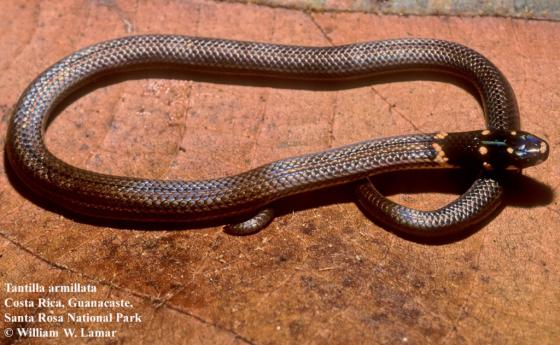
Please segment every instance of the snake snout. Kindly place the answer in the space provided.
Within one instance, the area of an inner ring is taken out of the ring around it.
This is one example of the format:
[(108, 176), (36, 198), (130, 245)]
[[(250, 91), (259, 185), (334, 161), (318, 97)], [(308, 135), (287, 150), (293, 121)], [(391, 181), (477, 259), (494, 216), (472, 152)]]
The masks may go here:
[(517, 163), (516, 165), (523, 168), (539, 164), (547, 159), (549, 154), (549, 146), (546, 141), (536, 136), (526, 132), (520, 132), (516, 135), (512, 136), (512, 144), (509, 146), (514, 150), (508, 150), (508, 153), (513, 156)]

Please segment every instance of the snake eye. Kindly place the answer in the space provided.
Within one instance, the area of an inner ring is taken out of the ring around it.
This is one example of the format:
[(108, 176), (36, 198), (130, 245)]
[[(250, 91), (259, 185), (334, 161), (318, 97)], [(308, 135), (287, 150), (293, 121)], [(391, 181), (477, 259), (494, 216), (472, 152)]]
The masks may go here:
[[(521, 158), (523, 158), (541, 153), (541, 145), (545, 143), (531, 135), (525, 134), (520, 136), (520, 143), (514, 150), (514, 154)], [(544, 148), (546, 149), (546, 145)]]

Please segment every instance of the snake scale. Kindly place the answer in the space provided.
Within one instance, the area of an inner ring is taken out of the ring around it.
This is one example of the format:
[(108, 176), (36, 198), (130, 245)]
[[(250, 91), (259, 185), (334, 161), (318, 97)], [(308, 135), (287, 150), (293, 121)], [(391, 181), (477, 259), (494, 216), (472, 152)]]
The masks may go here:
[[(22, 95), (9, 124), (6, 147), (8, 160), (16, 173), (31, 190), (73, 212), (95, 217), (139, 221), (188, 221), (246, 219), (226, 227), (229, 231), (239, 234), (252, 233), (266, 226), (275, 217), (270, 203), (287, 196), (355, 181), (357, 199), (365, 210), (392, 227), (415, 235), (430, 236), (453, 232), (480, 221), (496, 208), (501, 198), (502, 190), (498, 172), (508, 168), (520, 169), (539, 163), (548, 157), (548, 147), (545, 141), (520, 130), (518, 109), (512, 89), (503, 74), (487, 59), (472, 49), (453, 42), (431, 39), (399, 39), (326, 47), (307, 47), (170, 35), (146, 35), (126, 37), (99, 43), (75, 52), (53, 65), (36, 78)], [(45, 146), (43, 137), (52, 109), (67, 95), (100, 75), (153, 66), (177, 66), (189, 70), (264, 76), (278, 78), (333, 81), (370, 77), (380, 74), (421, 70), (452, 74), (471, 82), (479, 92), (483, 104), (487, 129), (473, 132), (416, 134), (371, 140), (325, 151), (284, 159), (232, 176), (214, 179), (191, 181), (159, 180), (107, 175), (76, 168), (53, 156)], [(466, 192), (453, 202), (435, 211), (418, 211), (393, 203), (381, 195), (366, 178), (379, 173), (404, 169), (466, 167), (480, 167), (481, 175)]]

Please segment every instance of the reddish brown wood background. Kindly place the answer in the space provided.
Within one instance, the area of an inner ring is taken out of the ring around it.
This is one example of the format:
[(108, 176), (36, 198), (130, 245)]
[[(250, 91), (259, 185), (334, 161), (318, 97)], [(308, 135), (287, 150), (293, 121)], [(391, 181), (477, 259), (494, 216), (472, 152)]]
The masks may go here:
[[(560, 342), (559, 208), (557, 195), (560, 100), (559, 81), (560, 24), (552, 22), (485, 18), (379, 16), (355, 13), (310, 13), (296, 10), (206, 1), (163, 1), (155, 5), (131, 1), (64, 1), (53, 2), (31, 1), (3, 1), (0, 16), (0, 148), (4, 143), (8, 119), (21, 92), (38, 73), (74, 50), (99, 41), (130, 34), (170, 33), (307, 45), (329, 45), (379, 39), (416, 36), (449, 39), (471, 46), (493, 60), (511, 81), (520, 103), (523, 128), (547, 139), (552, 147), (551, 159), (515, 180), (503, 210), (486, 225), (463, 239), (438, 244), (418, 243), (398, 236), (372, 223), (351, 201), (351, 193), (344, 189), (315, 195), (296, 203), (296, 212), (285, 212), (260, 234), (244, 237), (227, 236), (219, 227), (190, 230), (122, 229), (70, 220), (31, 201), (8, 178), (4, 161), (0, 165), (0, 282), (58, 284), (78, 282), (97, 285), (98, 291), (89, 298), (128, 298), (143, 317), (142, 324), (115, 324), (107, 328), (118, 329), (117, 338), (88, 341), (95, 344), (209, 343), (270, 344), (298, 343), (463, 344), (556, 344)], [(479, 129), (484, 125), (477, 99), (457, 85), (438, 81), (394, 81), (346, 88), (290, 88), (246, 82), (226, 83), (218, 78), (207, 79), (161, 73), (98, 84), (69, 104), (54, 121), (47, 134), (48, 147), (63, 159), (78, 166), (102, 172), (149, 177), (186, 179), (216, 177), (242, 171), (282, 157), (320, 150), (369, 138), (422, 131)], [(426, 179), (386, 178), (393, 200), (419, 208), (432, 208), (452, 199), (454, 190), (467, 187), (449, 177), (427, 174)], [(1, 337), (2, 343), (60, 343), (60, 339), (23, 340)], [(1, 284), (0, 295), (3, 301), (9, 295)], [(1, 329), (18, 326), (1, 320)], [(37, 298), (37, 294), (18, 294), (18, 298)], [(398, 193), (408, 189), (433, 193)], [(440, 181), (449, 186), (438, 190)]]

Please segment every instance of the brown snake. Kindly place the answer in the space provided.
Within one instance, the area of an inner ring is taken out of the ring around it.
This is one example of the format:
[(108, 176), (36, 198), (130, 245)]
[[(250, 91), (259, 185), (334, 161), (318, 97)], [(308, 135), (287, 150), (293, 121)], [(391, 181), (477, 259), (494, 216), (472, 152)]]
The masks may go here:
[[(99, 43), (71, 54), (45, 71), (32, 82), (20, 99), (9, 126), (6, 149), (9, 161), (15, 172), (33, 191), (74, 212), (96, 217), (142, 221), (194, 221), (243, 217), (250, 220), (228, 227), (233, 233), (251, 233), (267, 225), (274, 216), (269, 203), (291, 195), (359, 180), (356, 190), (359, 202), (376, 217), (395, 228), (420, 235), (434, 235), (456, 231), (481, 220), (498, 205), (503, 191), (497, 174), (490, 173), (513, 167), (518, 169), (533, 165), (547, 158), (548, 146), (543, 140), (519, 130), (519, 115), (512, 89), (502, 73), (483, 56), (469, 48), (455, 43), (430, 39), (400, 39), (327, 47), (306, 47), (165, 35), (148, 35), (127, 37)], [(280, 160), (240, 174), (211, 180), (189, 181), (156, 180), (116, 176), (96, 173), (71, 166), (52, 155), (45, 146), (43, 139), (46, 123), (53, 109), (67, 94), (100, 74), (115, 73), (132, 68), (153, 68), (154, 64), (178, 66), (189, 70), (236, 73), (295, 79), (329, 80), (333, 81), (367, 77), (383, 73), (421, 70), (448, 73), (464, 78), (478, 89), (483, 103), (488, 130), (474, 132), (417, 134), (367, 141), (318, 153)], [(434, 211), (417, 211), (393, 203), (379, 194), (367, 180), (368, 176), (392, 170), (465, 166), (478, 166), (485, 171), (463, 195), (449, 205)]]

